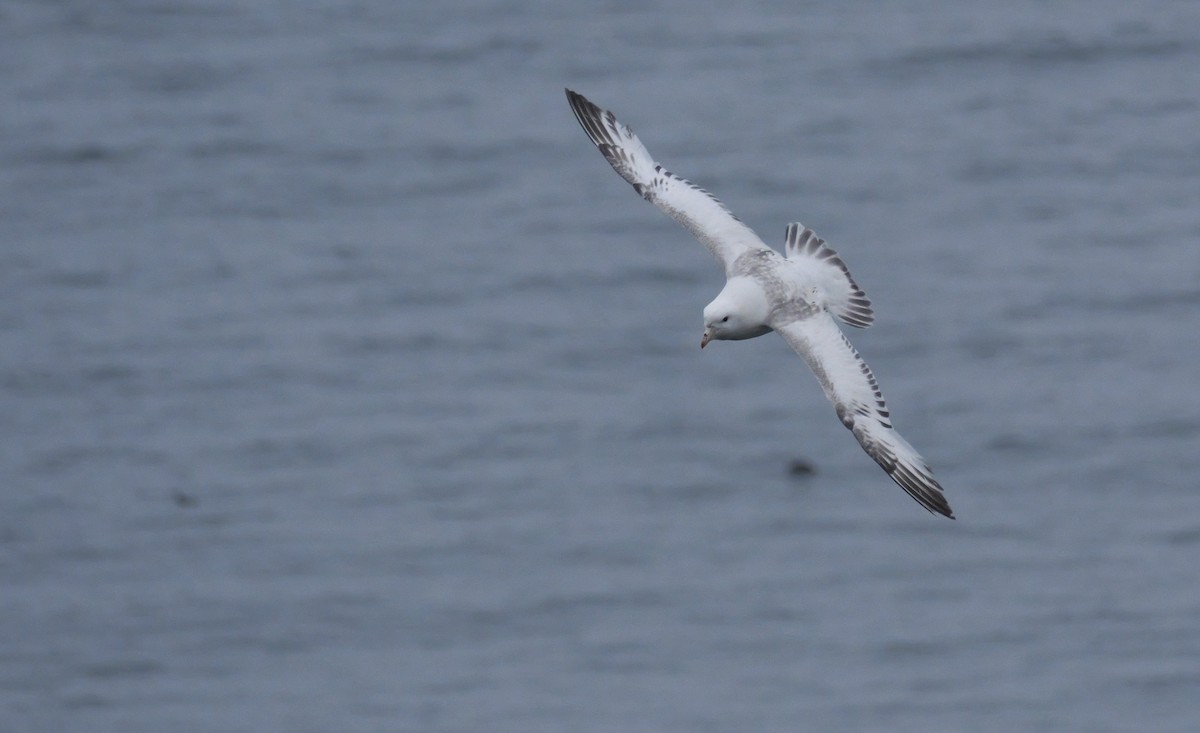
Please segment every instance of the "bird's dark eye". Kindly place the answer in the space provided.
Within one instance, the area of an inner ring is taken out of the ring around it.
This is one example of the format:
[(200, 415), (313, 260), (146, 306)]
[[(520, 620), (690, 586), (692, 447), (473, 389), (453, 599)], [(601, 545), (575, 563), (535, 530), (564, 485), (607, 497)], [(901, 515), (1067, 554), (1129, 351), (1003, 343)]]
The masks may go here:
[(726, 315), (722, 320), (722, 322), (728, 322), (729, 318), (728, 314), (727, 316)]

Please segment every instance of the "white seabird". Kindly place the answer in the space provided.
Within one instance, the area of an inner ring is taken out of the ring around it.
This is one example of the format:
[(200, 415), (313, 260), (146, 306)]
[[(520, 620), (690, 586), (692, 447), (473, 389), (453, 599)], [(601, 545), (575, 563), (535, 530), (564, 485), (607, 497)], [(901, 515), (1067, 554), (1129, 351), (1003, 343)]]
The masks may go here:
[(921, 455), (893, 429), (889, 413), (875, 377), (833, 319), (864, 329), (874, 321), (870, 302), (836, 252), (814, 233), (797, 222), (787, 225), (785, 256), (778, 255), (710, 193), (673, 174), (657, 163), (631, 129), (578, 93), (566, 89), (566, 95), (579, 123), (609, 163), (637, 192), (691, 232), (724, 266), (727, 283), (714, 300), (705, 307), (702, 348), (714, 340), (742, 340), (776, 331), (809, 364), (840, 419), (865, 450), (899, 486), (926, 509), (953, 519), (954, 515), (937, 480)]

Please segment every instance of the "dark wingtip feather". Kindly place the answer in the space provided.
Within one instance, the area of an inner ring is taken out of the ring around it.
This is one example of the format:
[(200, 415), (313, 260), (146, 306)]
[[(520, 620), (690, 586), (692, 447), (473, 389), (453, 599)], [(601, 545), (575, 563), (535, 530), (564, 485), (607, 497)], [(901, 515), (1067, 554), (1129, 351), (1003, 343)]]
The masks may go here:
[(603, 145), (610, 145), (614, 142), (602, 125), (601, 121), (604, 111), (581, 94), (565, 88), (566, 95), (573, 112), (581, 126), (595, 145), (601, 148), (607, 158), (612, 152), (604, 152)]
[(956, 519), (954, 513), (945, 497), (941, 486), (933, 477), (916, 473), (908, 466), (898, 462), (887, 472), (889, 476), (915, 500), (931, 513), (940, 514), (950, 519)]

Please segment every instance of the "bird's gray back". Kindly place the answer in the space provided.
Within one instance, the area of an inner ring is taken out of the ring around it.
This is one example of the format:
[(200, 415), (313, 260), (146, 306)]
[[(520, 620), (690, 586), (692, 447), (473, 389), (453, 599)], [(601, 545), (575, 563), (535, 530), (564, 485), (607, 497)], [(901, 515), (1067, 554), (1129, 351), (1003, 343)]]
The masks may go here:
[(771, 310), (770, 322), (775, 329), (798, 320), (811, 317), (820, 311), (820, 306), (806, 293), (802, 283), (791, 277), (786, 260), (772, 249), (746, 251), (734, 261), (730, 270), (730, 277), (745, 277), (754, 281), (761, 287)]

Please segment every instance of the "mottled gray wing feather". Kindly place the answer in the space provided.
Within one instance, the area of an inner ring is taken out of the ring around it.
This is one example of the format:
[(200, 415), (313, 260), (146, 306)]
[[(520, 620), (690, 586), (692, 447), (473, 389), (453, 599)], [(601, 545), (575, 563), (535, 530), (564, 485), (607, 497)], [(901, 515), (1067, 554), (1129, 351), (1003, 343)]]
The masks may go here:
[(724, 266), (728, 276), (732, 263), (740, 256), (751, 249), (769, 249), (754, 232), (730, 212), (720, 201), (704, 190), (668, 171), (655, 161), (631, 129), (617, 120), (612, 112), (600, 108), (581, 95), (568, 89), (566, 95), (574, 113), (586, 133), (618, 174), (634, 187), (637, 192), (691, 232)]
[(954, 515), (932, 470), (918, 452), (892, 428), (889, 412), (874, 376), (827, 311), (819, 311), (808, 317), (771, 324), (812, 369), (841, 421), (854, 435), (867, 454), (872, 457), (896, 483), (925, 508), (953, 519)]

